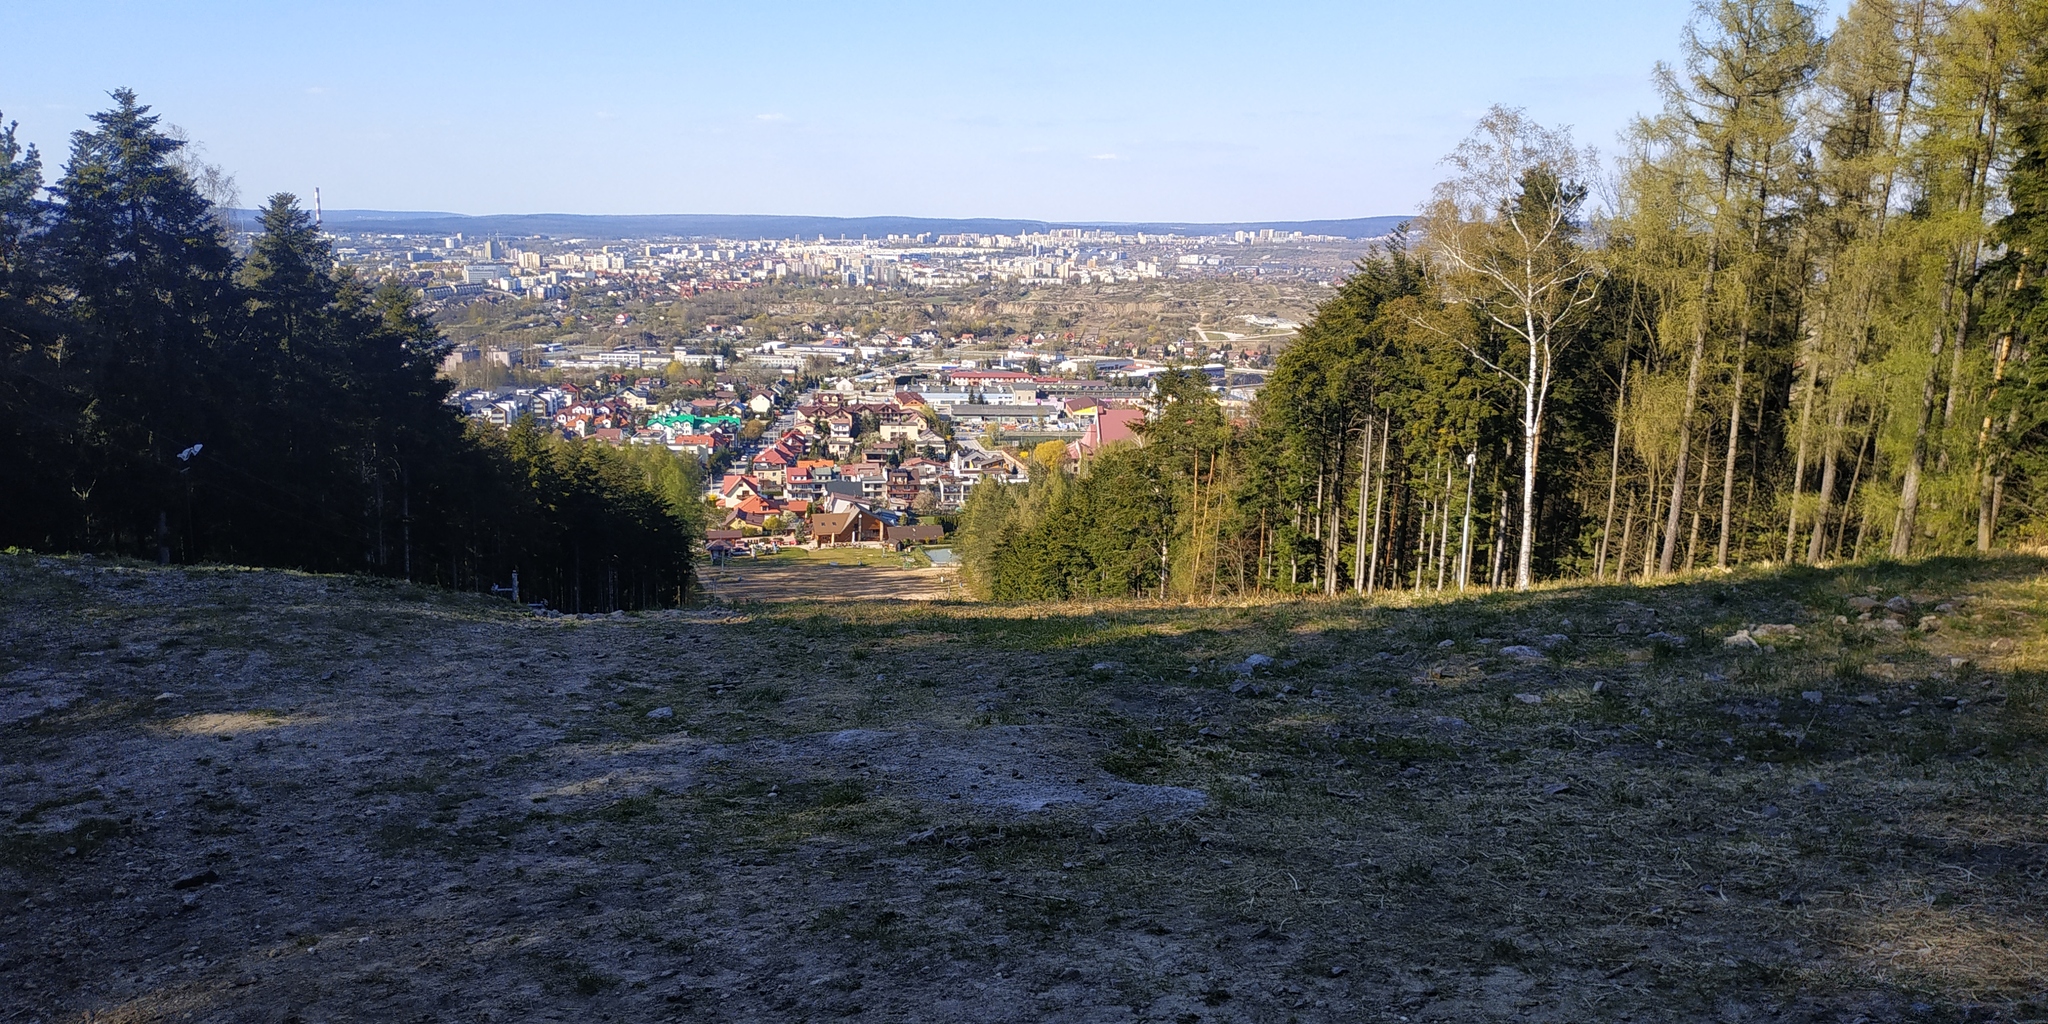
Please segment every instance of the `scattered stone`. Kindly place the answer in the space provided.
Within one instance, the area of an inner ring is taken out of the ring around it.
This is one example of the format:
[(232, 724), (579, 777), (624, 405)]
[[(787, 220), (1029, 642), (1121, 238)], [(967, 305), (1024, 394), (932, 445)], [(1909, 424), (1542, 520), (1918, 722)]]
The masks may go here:
[(1539, 661), (1544, 660), (1545, 656), (1543, 652), (1533, 647), (1525, 645), (1509, 645), (1500, 649), (1499, 654), (1525, 661)]
[(1334, 978), (1343, 976), (1347, 971), (1346, 967), (1340, 965), (1338, 966), (1332, 966), (1329, 970), (1329, 975)]
[(1941, 619), (1935, 615), (1927, 615), (1921, 617), (1918, 621), (1916, 628), (1922, 632), (1932, 632), (1938, 629), (1941, 623)]
[(1462, 717), (1453, 716), (1437, 716), (1432, 719), (1433, 724), (1441, 728), (1452, 729), (1462, 729), (1470, 726)]
[(157, 695), (154, 700), (159, 702), (177, 699), (179, 695), (173, 692), (165, 691)]
[(1248, 675), (1261, 668), (1271, 667), (1274, 663), (1274, 659), (1264, 654), (1256, 653), (1250, 655), (1235, 668), (1239, 675)]
[(1724, 646), (1751, 650), (1761, 650), (1761, 645), (1747, 629), (1741, 629), (1723, 639)]
[(1311, 698), (1328, 698), (1334, 696), (1334, 692), (1324, 688), (1318, 687), (1310, 691)]
[(1455, 641), (1447, 638), (1437, 643), (1436, 646), (1439, 649), (1449, 649), (1455, 645)]
[(669, 719), (674, 717), (674, 711), (672, 707), (665, 706), (654, 709), (647, 713), (647, 717), (651, 719)]
[(215, 870), (209, 868), (205, 871), (181, 878), (173, 882), (171, 886), (172, 890), (188, 890), (198, 888), (221, 881)]
[(1801, 698), (1809, 703), (1817, 705), (1823, 702), (1824, 696), (1822, 691), (1814, 690), (1801, 691)]
[(1955, 612), (1957, 606), (1951, 602), (1942, 602), (1934, 607), (1934, 612), (1940, 614), (1951, 614)]
[(1549, 785), (1544, 788), (1545, 795), (1553, 796), (1562, 794), (1570, 791), (1571, 787), (1570, 783), (1566, 782), (1560, 782)]
[(1644, 639), (1654, 642), (1666, 644), (1670, 646), (1679, 647), (1685, 646), (1688, 642), (1687, 637), (1660, 630), (1646, 635)]
[(1798, 626), (1790, 624), (1760, 624), (1750, 628), (1751, 635), (1759, 641), (1784, 640), (1796, 640), (1802, 635)]
[(1865, 596), (1858, 596), (1849, 599), (1848, 604), (1851, 608), (1859, 612), (1869, 612), (1881, 606), (1880, 602), (1873, 598)]
[(1540, 649), (1546, 651), (1569, 641), (1570, 637), (1565, 634), (1547, 634), (1537, 638), (1533, 645)]
[(1605, 684), (1605, 680), (1596, 680), (1592, 685), (1591, 692), (1598, 695), (1604, 691)]
[(1876, 628), (1889, 632), (1903, 632), (1906, 628), (1902, 622), (1892, 618), (1877, 619), (1874, 624)]
[(1231, 695), (1242, 696), (1258, 696), (1264, 692), (1263, 688), (1246, 677), (1242, 676), (1228, 688)]
[(1901, 594), (1891, 598), (1884, 602), (1883, 607), (1889, 612), (1900, 615), (1904, 615), (1911, 612), (1914, 606), (1912, 601)]
[[(1098, 672), (1115, 672), (1119, 667), (1118, 663), (1111, 661), (1102, 661), (1096, 663), (1091, 666), (1091, 671)], [(1191, 666), (1191, 674), (1198, 670)]]
[(1868, 706), (1877, 704), (1881, 701), (1876, 695), (1868, 694), (1861, 694), (1854, 698), (1855, 702), (1859, 704)]
[(1538, 704), (1542, 703), (1543, 699), (1542, 695), (1531, 693), (1518, 693), (1513, 696), (1519, 701), (1526, 704)]
[(1969, 667), (1971, 663), (1968, 658), (1960, 657), (1951, 657), (1947, 659), (1951, 669), (1961, 669)]

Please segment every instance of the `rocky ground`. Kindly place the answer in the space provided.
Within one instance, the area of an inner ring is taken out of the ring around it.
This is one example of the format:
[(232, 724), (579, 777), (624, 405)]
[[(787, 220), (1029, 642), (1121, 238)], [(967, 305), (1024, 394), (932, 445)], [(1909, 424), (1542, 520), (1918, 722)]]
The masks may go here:
[(1201, 608), (844, 602), (585, 618), (537, 618), (488, 599), (347, 578), (0, 556), (0, 1021), (888, 1020), (893, 1021), (2008, 1021), (2048, 1019), (2046, 565), (2024, 558), (1691, 578), (1661, 588), (1567, 588), (1462, 600), (1315, 601)]

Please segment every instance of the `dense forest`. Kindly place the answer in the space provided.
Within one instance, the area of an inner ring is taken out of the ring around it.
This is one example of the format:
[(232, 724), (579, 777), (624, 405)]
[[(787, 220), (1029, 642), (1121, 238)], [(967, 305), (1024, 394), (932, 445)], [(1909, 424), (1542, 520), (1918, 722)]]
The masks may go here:
[(1496, 108), (1444, 163), (1447, 173), (1424, 213), (1352, 275), (1281, 358), (1246, 423), (1228, 423), (1202, 380), (1167, 377), (1140, 445), (1107, 450), (1076, 466), (1048, 456), (1030, 485), (977, 488), (961, 520), (968, 581), (984, 598), (1015, 599), (1142, 594), (1189, 598), (1227, 593), (1526, 586), (1541, 578), (1643, 579), (1746, 562), (1809, 563), (1996, 549), (2048, 541), (2048, 365), (2030, 358), (2048, 330), (2048, 4), (2040, 0), (1857, 0), (1825, 37), (1813, 7), (1787, 0), (1702, 0), (1685, 34), (1683, 65), (1656, 68), (1663, 108), (1637, 120), (1610, 164), (1514, 109)]
[(446, 347), (409, 288), (365, 282), (335, 270), (334, 253), (292, 195), (271, 197), (251, 251), (240, 256), (182, 143), (125, 89), (74, 140), (61, 174), (45, 193), (40, 156), (17, 142), (13, 125), (0, 125), (0, 426), (9, 438), (7, 485), (0, 489), (0, 546), (122, 554), (171, 562), (207, 561), (368, 573), (463, 589), (509, 587), (518, 572), (522, 597), (574, 612), (673, 604), (686, 596), (699, 485), (695, 470), (662, 449), (622, 449), (563, 440), (529, 424), (507, 431), (470, 429), (443, 402), (447, 386), (435, 376)]

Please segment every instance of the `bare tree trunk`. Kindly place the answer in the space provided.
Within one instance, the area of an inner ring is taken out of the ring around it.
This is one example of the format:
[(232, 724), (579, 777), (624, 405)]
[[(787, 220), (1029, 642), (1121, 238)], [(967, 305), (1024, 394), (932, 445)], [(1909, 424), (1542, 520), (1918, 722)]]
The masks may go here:
[[(1314, 514), (1311, 521), (1314, 536), (1318, 543), (1318, 547), (1322, 546), (1323, 534), (1324, 494), (1326, 479), (1326, 463), (1319, 458), (1317, 474), (1317, 489), (1315, 501)], [(1323, 559), (1318, 557), (1315, 564), (1318, 575), (1312, 575), (1311, 584), (1320, 587), (1321, 581), (1319, 574)]]
[[(1659, 574), (1670, 572), (1675, 555), (1681, 505), (1691, 442), (1692, 421), (1696, 413), (1703, 366), (1708, 321), (1710, 319), (1720, 256), (1718, 236), (1710, 245), (1689, 361), (1686, 390), (1679, 424), (1678, 459), (1672, 481), (1669, 510), (1657, 566)], [(1728, 171), (1724, 168), (1723, 181), (1727, 180)], [(1727, 198), (1724, 184), (1723, 201)]]
[(1631, 543), (1635, 514), (1636, 496), (1632, 490), (1629, 495), (1624, 518), (1624, 527), (1618, 556), (1616, 560), (1617, 569), (1616, 580), (1622, 582), (1626, 580), (1626, 565)]
[[(2003, 474), (1997, 470), (2001, 461), (1998, 453), (1991, 449), (1991, 441), (1994, 435), (1994, 418), (1988, 411), (1983, 419), (1977, 444), (1978, 452), (1980, 491), (1977, 549), (1983, 554), (1991, 551), (1995, 535), (1999, 500), (2002, 496)], [(2000, 389), (2012, 346), (2010, 334), (2001, 337), (1995, 348), (1992, 385), (1986, 400), (1988, 404), (1994, 402)], [(2008, 413), (2008, 430), (2015, 419), (2017, 413)]]
[(1443, 513), (1440, 517), (1437, 550), (1437, 571), (1436, 592), (1442, 592), (1446, 582), (1448, 563), (1448, 529), (1451, 509), (1454, 469), (1453, 465), (1446, 465), (1446, 480), (1443, 492)]
[(1508, 492), (1498, 486), (1499, 476), (1497, 472), (1494, 481), (1496, 490), (1498, 511), (1494, 519), (1493, 539), (1490, 543), (1491, 555), (1490, 587), (1499, 589), (1504, 576), (1504, 563), (1506, 532), (1508, 527)]
[(1824, 559), (1826, 530), (1832, 511), (1832, 501), (1838, 478), (1840, 440), (1844, 431), (1847, 412), (1846, 403), (1835, 403), (1836, 407), (1831, 414), (1827, 432), (1823, 439), (1822, 475), (1818, 491), (1814, 522), (1807, 550), (1808, 564), (1819, 564)]
[(1924, 376), (1912, 443), (1901, 485), (1899, 504), (1888, 552), (1894, 558), (1905, 558), (1910, 554), (1913, 534), (1917, 527), (1918, 506), (1928, 452), (1940, 378), (1941, 358), (1948, 340), (1946, 334), (1953, 311), (1955, 291), (1963, 253), (1959, 250), (1951, 254), (1945, 275), (1941, 303), (1941, 319), (1934, 331), (1930, 346), (1930, 363)]
[(1855, 507), (1855, 499), (1866, 456), (1873, 441), (1878, 417), (1877, 410), (1873, 407), (1867, 428), (1860, 440), (1851, 480), (1842, 505), (1842, 517), (1835, 534), (1832, 556), (1836, 561), (1841, 558), (1842, 546), (1847, 534), (1849, 518)]
[(1390, 418), (1383, 418), (1381, 430), (1381, 445), (1378, 463), (1379, 469), (1376, 498), (1374, 503), (1372, 545), (1368, 570), (1367, 593), (1372, 593), (1376, 585), (1380, 554), (1380, 539), (1382, 514), (1384, 510), (1387, 475), (1386, 471), (1389, 448)]
[(1534, 517), (1536, 482), (1540, 441), (1540, 419), (1538, 379), (1538, 347), (1532, 338), (1529, 345), (1528, 376), (1524, 389), (1525, 403), (1523, 418), (1523, 465), (1521, 527), (1516, 573), (1516, 590), (1527, 590), (1532, 584)]
[[(1650, 491), (1652, 504), (1646, 520), (1646, 545), (1641, 575), (1646, 580), (1652, 577), (1656, 571), (1659, 545), (1657, 527), (1662, 504), (1662, 488), (1656, 476), (1653, 472)], [(1675, 519), (1668, 526), (1675, 537), (1676, 525)]]
[(1469, 578), (1471, 547), (1471, 523), (1477, 453), (1467, 455), (1468, 485), (1465, 497), (1457, 577), (1460, 593), (1464, 592), (1468, 586)]
[(1367, 550), (1367, 523), (1369, 504), (1369, 491), (1372, 468), (1373, 424), (1369, 419), (1362, 432), (1358, 517), (1353, 564), (1353, 593), (1364, 593)]
[[(1910, 554), (1932, 425), (1936, 390), (1944, 342), (1944, 332), (1953, 326), (1954, 370), (1961, 370), (1961, 357), (1969, 326), (1970, 303), (1969, 284), (1962, 278), (1974, 273), (1980, 241), (1973, 239), (1960, 244), (1950, 258), (1943, 282), (1940, 323), (1934, 332), (1913, 441), (1901, 487), (1899, 512), (1889, 551), (1897, 559)], [(1980, 97), (1984, 110), (1976, 130), (1978, 149), (1969, 155), (1967, 183), (1956, 203), (1960, 212), (1976, 208), (1983, 174), (1987, 174), (1995, 151), (1998, 126), (1993, 84)], [(1942, 425), (1945, 429), (1952, 417), (1956, 382), (1952, 371), (1943, 408)], [(1963, 293), (1960, 311), (1956, 310), (1954, 299), (1959, 288)]]
[(1740, 418), (1740, 405), (1745, 378), (1747, 334), (1745, 330), (1741, 339), (1730, 401), (1730, 412), (1722, 488), (1719, 527), (1715, 563), (1717, 569), (1727, 569), (1732, 526), (1733, 493), (1737, 460)]
[(1629, 363), (1624, 359), (1615, 407), (1615, 421), (1611, 449), (1609, 484), (1602, 532), (1596, 560), (1596, 580), (1604, 580), (1609, 543), (1617, 496), (1619, 460), (1622, 426), (1626, 405), (1626, 381)]
[(1333, 471), (1331, 486), (1333, 498), (1333, 508), (1330, 515), (1328, 549), (1325, 560), (1326, 576), (1324, 591), (1327, 596), (1334, 596), (1338, 589), (1338, 573), (1342, 520), (1342, 489), (1341, 485), (1342, 451), (1340, 442), (1339, 456), (1336, 467)]
[(1792, 488), (1788, 509), (1788, 519), (1784, 547), (1783, 560), (1788, 564), (1792, 562), (1799, 517), (1799, 502), (1803, 492), (1804, 474), (1806, 469), (1812, 405), (1817, 384), (1818, 359), (1809, 353), (1807, 378), (1805, 382), (1798, 428), (1795, 467), (1792, 479)]
[(1686, 571), (1691, 571), (1694, 566), (1698, 546), (1699, 532), (1704, 505), (1707, 475), (1710, 462), (1702, 457), (1694, 495), (1690, 531), (1688, 539), (1684, 566)]

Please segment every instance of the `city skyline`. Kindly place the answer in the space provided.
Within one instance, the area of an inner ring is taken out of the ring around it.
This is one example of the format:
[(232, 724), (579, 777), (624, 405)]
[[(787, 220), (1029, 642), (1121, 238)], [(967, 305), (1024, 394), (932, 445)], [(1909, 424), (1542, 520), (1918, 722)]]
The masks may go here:
[(129, 86), (238, 180), (246, 207), (272, 192), (321, 193), (329, 208), (511, 213), (996, 217), (1069, 221), (1285, 221), (1395, 215), (1416, 210), (1440, 170), (1436, 163), (1491, 102), (1514, 103), (1609, 153), (1630, 116), (1655, 107), (1652, 62), (1673, 57), (1689, 3), (1588, 0), (1537, 6), (1488, 1), (1443, 8), (1302, 3), (1252, 16), (1213, 5), (1044, 6), (1029, 16), (893, 6), (780, 8), (775, 14), (709, 5), (620, 5), (595, 18), (537, 2), (421, 11), (389, 5), (306, 4), (284, 11), (235, 2), (182, 5), (174, 11), (91, 2), (7, 14), (16, 37), (45, 41), (0, 69), (0, 110), (55, 168), (110, 89)]

